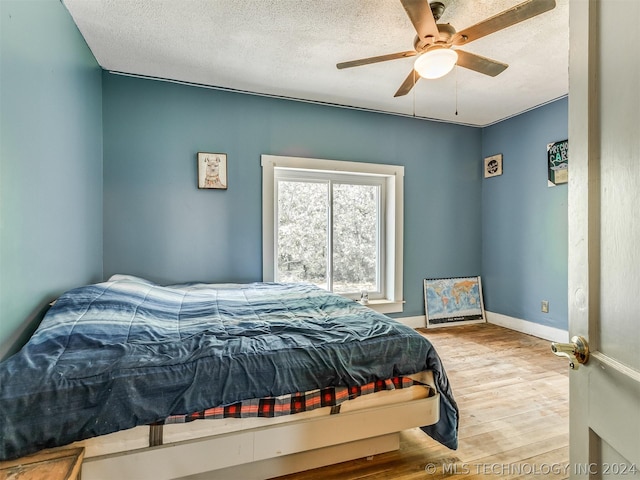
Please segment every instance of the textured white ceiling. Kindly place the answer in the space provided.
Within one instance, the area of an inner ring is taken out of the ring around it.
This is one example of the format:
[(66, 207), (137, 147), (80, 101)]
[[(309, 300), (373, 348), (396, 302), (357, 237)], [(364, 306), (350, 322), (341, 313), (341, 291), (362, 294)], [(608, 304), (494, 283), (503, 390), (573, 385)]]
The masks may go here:
[[(406, 97), (393, 98), (394, 94), (411, 70), (415, 58), (406, 58), (338, 71), (335, 63), (413, 49), (414, 29), (399, 0), (63, 0), (100, 65), (107, 70), (269, 95), (348, 106), (478, 126), (489, 125), (568, 94), (568, 0), (558, 0), (555, 9), (466, 45), (465, 50), (509, 64), (509, 68), (495, 78), (457, 67), (445, 77), (435, 80), (421, 79)], [(522, 0), (441, 0), (447, 8), (439, 23), (448, 23), (461, 30), (522, 2)]]

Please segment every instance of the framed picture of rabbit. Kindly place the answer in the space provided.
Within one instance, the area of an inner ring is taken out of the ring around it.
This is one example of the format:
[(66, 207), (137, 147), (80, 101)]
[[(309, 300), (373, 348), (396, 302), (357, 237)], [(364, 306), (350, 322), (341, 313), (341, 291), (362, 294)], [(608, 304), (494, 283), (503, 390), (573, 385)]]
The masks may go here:
[(198, 152), (197, 156), (198, 164), (198, 189), (227, 189), (227, 155), (222, 153), (212, 153)]

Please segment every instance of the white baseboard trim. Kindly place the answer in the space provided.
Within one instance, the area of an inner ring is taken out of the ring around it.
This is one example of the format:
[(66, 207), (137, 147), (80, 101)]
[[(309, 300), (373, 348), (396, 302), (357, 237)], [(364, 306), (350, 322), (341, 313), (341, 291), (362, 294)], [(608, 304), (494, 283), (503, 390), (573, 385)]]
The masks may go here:
[(487, 322), (517, 331), (551, 341), (558, 342), (568, 342), (569, 338), (568, 331), (535, 323), (501, 314), (485, 311)]
[[(557, 342), (568, 342), (569, 338), (568, 331), (547, 326), (501, 314), (485, 311), (487, 322), (513, 330), (547, 340)], [(396, 318), (396, 320), (403, 324), (412, 328), (422, 328), (426, 327), (426, 316), (422, 315), (420, 316), (404, 317)]]
[(426, 318), (425, 314), (420, 316), (404, 317), (398, 318), (394, 318), (399, 322), (414, 329), (419, 328), (426, 328)]

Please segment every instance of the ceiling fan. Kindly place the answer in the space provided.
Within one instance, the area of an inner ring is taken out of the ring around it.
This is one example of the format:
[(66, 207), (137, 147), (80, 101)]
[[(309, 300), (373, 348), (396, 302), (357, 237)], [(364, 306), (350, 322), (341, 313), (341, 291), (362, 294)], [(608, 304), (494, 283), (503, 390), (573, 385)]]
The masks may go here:
[(400, 0), (417, 33), (414, 42), (414, 50), (395, 53), (339, 63), (336, 68), (342, 69), (409, 57), (418, 56), (413, 69), (393, 97), (403, 96), (410, 92), (419, 78), (438, 78), (445, 75), (456, 65), (490, 76), (496, 76), (508, 68), (507, 64), (456, 48), (488, 35), (536, 16), (556, 7), (556, 0), (528, 0), (463, 30), (458, 32), (449, 24), (437, 24), (445, 9), (445, 5), (438, 0), (429, 4), (427, 0)]

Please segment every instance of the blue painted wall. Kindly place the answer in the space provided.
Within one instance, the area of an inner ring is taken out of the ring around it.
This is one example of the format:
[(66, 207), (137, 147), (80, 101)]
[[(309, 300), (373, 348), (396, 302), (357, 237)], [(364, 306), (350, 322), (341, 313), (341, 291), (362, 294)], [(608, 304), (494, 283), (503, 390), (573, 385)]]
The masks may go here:
[[(104, 266), (105, 278), (117, 272), (139, 275), (161, 283), (195, 280), (208, 281), (258, 281), (262, 279), (261, 154), (284, 155), (405, 165), (405, 258), (404, 277), (406, 305), (403, 316), (423, 315), (422, 279), (432, 277), (481, 274), (481, 129), (312, 104), (233, 93), (104, 73)], [(200, 151), (228, 153), (228, 190), (197, 190), (196, 153)]]
[(101, 71), (65, 8), (58, 0), (1, 1), (0, 5), (0, 245), (0, 358), (14, 351), (32, 331), (39, 321), (47, 302), (66, 289), (102, 279), (102, 128)]
[[(568, 281), (567, 184), (549, 188), (547, 184), (546, 147), (548, 143), (568, 139), (568, 100), (565, 98), (505, 121), (483, 129), (482, 134), (482, 157), (503, 153), (503, 175), (486, 179), (482, 183), (482, 268), (485, 308), (490, 311), (566, 330), (568, 326)], [(541, 300), (549, 300), (549, 313), (541, 313)]]

